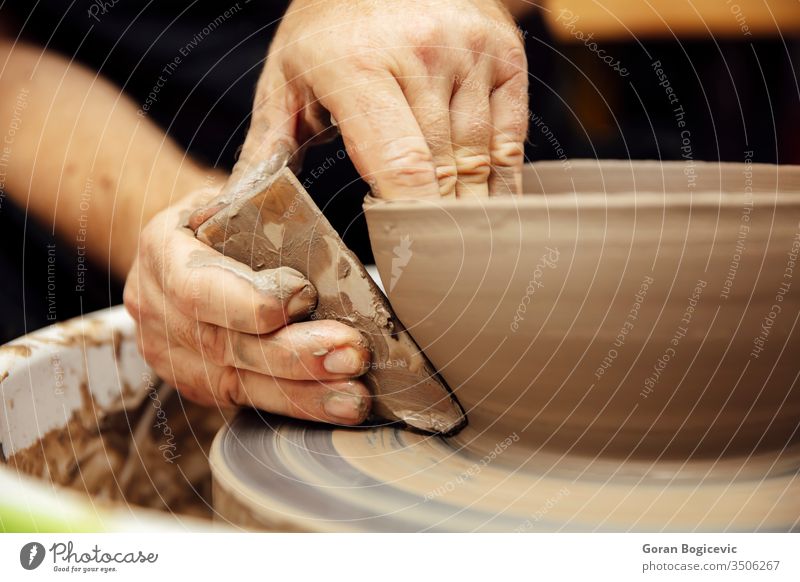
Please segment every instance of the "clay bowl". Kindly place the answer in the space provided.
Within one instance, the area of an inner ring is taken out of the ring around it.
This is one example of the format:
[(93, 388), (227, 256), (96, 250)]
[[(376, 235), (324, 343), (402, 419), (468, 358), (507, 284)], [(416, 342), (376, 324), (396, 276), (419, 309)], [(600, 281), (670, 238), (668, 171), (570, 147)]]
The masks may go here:
[(796, 456), (799, 434), (800, 262), (800, 167), (682, 162), (576, 161), (530, 164), (524, 174), (525, 196), (471, 200), (412, 201), (366, 201), (365, 210), (376, 262), (395, 312), (465, 407), (470, 424), (457, 441), (477, 453), (490, 451), (509, 436), (520, 437), (513, 464), (538, 452), (560, 457), (682, 463)]

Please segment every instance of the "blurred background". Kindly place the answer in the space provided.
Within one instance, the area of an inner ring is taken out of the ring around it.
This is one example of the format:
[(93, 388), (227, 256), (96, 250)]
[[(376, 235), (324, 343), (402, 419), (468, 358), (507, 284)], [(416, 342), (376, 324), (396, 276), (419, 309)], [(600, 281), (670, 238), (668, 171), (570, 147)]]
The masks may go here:
[[(800, 0), (566, 0), (546, 2), (519, 22), (529, 59), (531, 125), (526, 153), (530, 161), (567, 158), (675, 159), (800, 163)], [(103, 2), (79, 0), (70, 4), (9, 0), (0, 5), (0, 21), (21, 38), (76, 59), (116, 83), (141, 107), (164, 65), (221, 11), (219, 2), (129, 4), (121, 1), (102, 11)], [(191, 50), (147, 113), (197, 159), (229, 170), (244, 137), (254, 88), (266, 50), (286, 2), (238, 3), (235, 16)], [(47, 246), (55, 236), (7, 201), (0, 209), (0, 236), (6, 249), (0, 273), (24, 273), (23, 283), (0, 285), (0, 300), (23, 307), (3, 317), (0, 343), (49, 323), (46, 287)], [(309, 180), (312, 195), (348, 243), (366, 263), (372, 261), (360, 204), (367, 189), (347, 159), (325, 173), (325, 181)], [(122, 282), (111, 278), (104, 265), (89, 265), (84, 291), (77, 293), (72, 285), (60, 285), (58, 319), (65, 319), (121, 302)], [(340, 141), (309, 151), (304, 167), (306, 173), (343, 146)], [(62, 251), (55, 259), (59, 282), (74, 279), (76, 258)]]

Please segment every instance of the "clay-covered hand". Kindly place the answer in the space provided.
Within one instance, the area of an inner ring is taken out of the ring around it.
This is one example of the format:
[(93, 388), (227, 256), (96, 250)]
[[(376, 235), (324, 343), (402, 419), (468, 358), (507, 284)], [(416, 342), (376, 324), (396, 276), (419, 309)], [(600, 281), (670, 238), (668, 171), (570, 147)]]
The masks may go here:
[(185, 225), (189, 211), (209, 201), (216, 192), (197, 192), (157, 215), (142, 232), (138, 255), (127, 280), (124, 295), (125, 306), (138, 323), (138, 345), (145, 359), (160, 377), (177, 387), (184, 396), (201, 403), (223, 406), (250, 406), (293, 417), (353, 425), (365, 420), (369, 406), (369, 391), (355, 378), (365, 372), (369, 364), (369, 353), (359, 332), (341, 323), (330, 321), (293, 322), (306, 318), (316, 303), (316, 290), (302, 274), (288, 267), (254, 272), (247, 266), (224, 256), (197, 240)]
[(236, 171), (238, 187), (271, 172), (291, 155), (331, 136), (331, 119), (335, 119), (349, 154), (363, 178), (373, 187), (373, 193), (383, 198), (452, 196), (471, 197), (520, 191), (525, 138), (528, 124), (527, 65), (522, 38), (507, 10), (496, 0), (294, 0), (278, 29), (257, 88), (251, 125)]

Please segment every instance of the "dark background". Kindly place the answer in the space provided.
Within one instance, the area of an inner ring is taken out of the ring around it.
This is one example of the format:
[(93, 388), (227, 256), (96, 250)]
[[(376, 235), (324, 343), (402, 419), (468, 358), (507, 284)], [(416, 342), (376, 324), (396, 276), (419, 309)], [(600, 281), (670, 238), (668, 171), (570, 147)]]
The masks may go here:
[[(526, 151), (529, 161), (570, 157), (674, 160), (681, 157), (681, 127), (651, 65), (658, 60), (686, 113), (686, 128), (691, 132), (692, 159), (742, 162), (746, 151), (752, 151), (753, 162), (800, 163), (800, 92), (797, 79), (800, 44), (797, 39), (743, 37), (733, 40), (704, 39), (598, 43), (630, 73), (623, 77), (580, 43), (556, 42), (537, 13), (519, 23), (526, 40), (530, 74), (530, 111), (543, 125), (532, 124)], [(270, 40), (287, 2), (218, 3), (197, 1), (178, 6), (167, 3), (105, 2), (35, 2), (13, 0), (1, 4), (0, 18), (25, 39), (84, 63), (124, 89), (141, 108), (164, 66), (180, 54), (179, 50), (228, 8), (238, 7), (232, 16), (199, 42), (170, 77), (148, 115), (199, 161), (230, 169), (246, 132), (254, 89)], [(47, 324), (47, 244), (56, 242), (49, 227), (42, 228), (6, 198), (0, 210), (0, 278), (0, 343)], [(311, 180), (310, 192), (348, 244), (367, 262), (372, 261), (360, 204), (367, 189), (347, 159), (334, 165), (322, 181)], [(112, 279), (103, 265), (90, 265), (85, 292), (74, 292), (76, 256), (67, 243), (57, 244), (58, 320), (121, 303), (122, 282)], [(304, 166), (306, 172), (343, 146), (341, 140), (309, 151)], [(553, 133), (545, 135), (543, 124)]]

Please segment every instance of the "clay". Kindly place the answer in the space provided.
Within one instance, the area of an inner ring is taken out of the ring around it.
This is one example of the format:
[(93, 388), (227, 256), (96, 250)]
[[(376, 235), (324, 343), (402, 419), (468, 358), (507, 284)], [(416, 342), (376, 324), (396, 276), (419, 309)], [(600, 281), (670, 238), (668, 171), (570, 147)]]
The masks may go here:
[(175, 390), (155, 379), (137, 352), (135, 324), (121, 306), (36, 331), (0, 349), (0, 378), (5, 414), (0, 415), (1, 458), (5, 466), (56, 486), (69, 487), (108, 507), (145, 507), (182, 515), (210, 517), (211, 480), (207, 457), (213, 434), (227, 421), (224, 414), (180, 399)]
[[(375, 258), (395, 309), (465, 407), (471, 423), (460, 433), (446, 440), (383, 427), (365, 431), (339, 430), (244, 412), (216, 438), (211, 451), (215, 507), (234, 521), (249, 507), (248, 527), (335, 531), (793, 531), (800, 519), (800, 391), (797, 358), (800, 334), (800, 167), (723, 164), (573, 161), (530, 165), (524, 170), (525, 196), (481, 200), (368, 202), (365, 206)], [(412, 249), (399, 262), (396, 248)]]
[(387, 427), (362, 430), (335, 429), (243, 411), (214, 441), (210, 455), (212, 469), (214, 509), (218, 517), (250, 529), (274, 531), (354, 532), (413, 532), (674, 531), (794, 531), (800, 511), (800, 481), (796, 462), (778, 461), (772, 456), (756, 456), (743, 463), (694, 462), (687, 466), (665, 463), (644, 473), (646, 466), (630, 462), (591, 463), (577, 459), (560, 459), (540, 454), (522, 467), (512, 457), (520, 442), (512, 429), (480, 456), (449, 440)]
[(369, 277), (357, 258), (346, 247), (289, 169), (285, 168), (240, 197), (197, 229), (197, 238), (221, 253), (248, 265), (255, 271), (279, 268), (305, 274), (314, 286), (318, 295), (316, 308), (311, 317), (315, 319), (331, 319), (351, 325), (362, 332), (372, 353), (372, 362), (363, 379), (374, 396), (371, 409), (374, 418), (402, 422), (421, 430), (448, 433), (458, 430), (466, 422), (461, 409), (394, 314), (385, 298)]
[[(82, 393), (86, 399), (80, 411), (76, 412), (64, 427), (48, 431), (38, 442), (17, 452), (7, 460), (8, 465), (23, 473), (91, 495), (94, 500), (117, 502), (197, 517), (211, 518), (211, 478), (207, 460), (212, 438), (225, 422), (224, 416), (179, 399), (173, 388), (163, 386), (158, 392), (158, 410), (153, 396), (148, 396), (137, 408), (108, 414), (99, 414), (88, 389), (84, 387)], [(154, 413), (161, 409), (175, 438), (175, 443), (166, 441)]]
[(26, 345), (22, 344), (14, 344), (12, 345), (8, 345), (0, 346), (1, 351), (10, 353), (14, 354), (20, 357), (26, 357), (30, 356), (31, 352), (30, 348)]
[(415, 252), (389, 291), (393, 307), (465, 408), (471, 424), (456, 440), (478, 454), (514, 429), (522, 440), (513, 452), (522, 460), (539, 450), (575, 456), (671, 460), (706, 459), (780, 451), (799, 443), (800, 391), (796, 381), (800, 335), (796, 326), (800, 305), (800, 272), (795, 268), (800, 242), (800, 167), (694, 163), (689, 174), (685, 163), (573, 161), (568, 169), (559, 163), (533, 164), (525, 169), (526, 196), (472, 201), (368, 201), (365, 208), (376, 261), (384, 282), (391, 278), (394, 248), (409, 239)]
[(235, 275), (250, 283), (259, 291), (273, 295), (281, 301), (285, 301), (297, 294), (301, 294), (306, 297), (310, 303), (316, 301), (316, 292), (306, 281), (302, 274), (288, 267), (281, 267), (262, 272), (248, 269), (243, 263), (229, 257), (208, 253), (202, 253), (195, 251), (190, 258), (188, 265), (191, 268), (212, 267), (222, 269)]

